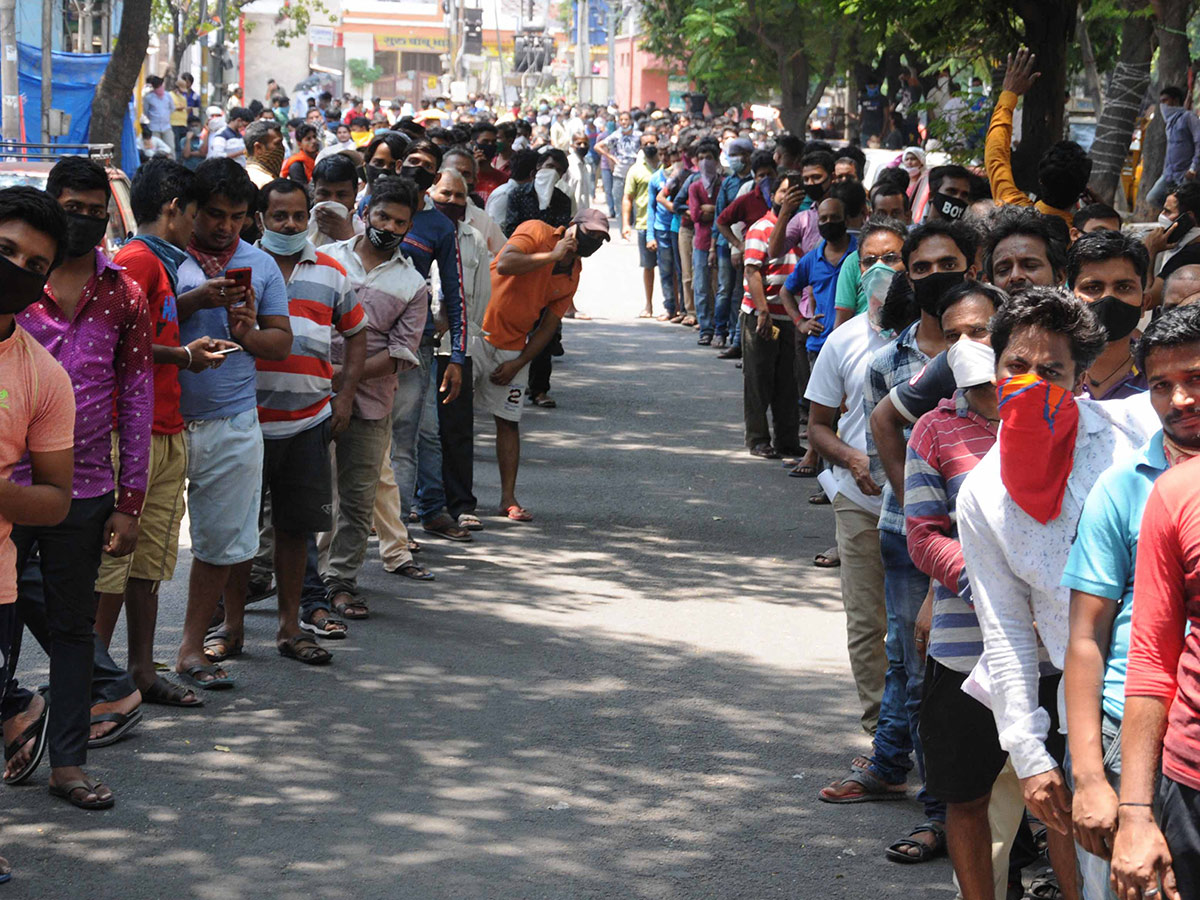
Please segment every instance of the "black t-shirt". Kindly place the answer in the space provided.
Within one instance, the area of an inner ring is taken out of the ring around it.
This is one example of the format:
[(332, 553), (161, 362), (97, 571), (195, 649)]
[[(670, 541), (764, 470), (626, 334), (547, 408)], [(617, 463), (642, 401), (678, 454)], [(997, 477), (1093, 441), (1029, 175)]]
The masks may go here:
[(885, 98), (879, 94), (872, 96), (864, 94), (861, 98), (859, 104), (862, 135), (864, 139), (874, 135), (881, 135), (883, 128), (883, 115), (886, 104)]

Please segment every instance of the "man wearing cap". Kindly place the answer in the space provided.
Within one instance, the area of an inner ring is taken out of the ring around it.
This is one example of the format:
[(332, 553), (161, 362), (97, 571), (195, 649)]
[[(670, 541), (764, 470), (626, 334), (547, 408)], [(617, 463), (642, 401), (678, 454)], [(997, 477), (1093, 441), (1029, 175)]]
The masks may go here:
[(497, 429), (496, 448), (501, 480), (500, 514), (515, 521), (530, 521), (533, 516), (516, 501), (515, 488), (520, 452), (519, 424), (530, 363), (553, 337), (577, 290), (581, 269), (580, 258), (590, 256), (610, 237), (607, 218), (599, 209), (589, 208), (580, 211), (568, 226), (555, 228), (539, 220), (529, 220), (519, 225), (491, 264), (492, 296), (482, 323), (484, 338), (480, 345), (475, 390), (478, 406), (493, 413)]

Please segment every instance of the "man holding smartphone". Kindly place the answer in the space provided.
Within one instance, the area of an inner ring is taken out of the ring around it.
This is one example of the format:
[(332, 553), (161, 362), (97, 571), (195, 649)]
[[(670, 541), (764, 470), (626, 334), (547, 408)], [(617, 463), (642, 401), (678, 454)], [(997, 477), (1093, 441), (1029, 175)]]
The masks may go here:
[[(178, 279), (178, 314), (183, 342), (205, 335), (234, 341), (245, 351), (230, 354), (219, 368), (181, 374), (181, 409), (186, 425), (188, 459), (188, 501), (193, 562), (190, 576), (188, 605), (175, 670), (201, 689), (230, 688), (234, 682), (220, 666), (210, 664), (204, 653), (205, 633), (221, 596), (245, 597), (251, 564), (259, 546), (258, 519), (262, 485), (263, 441), (258, 422), (255, 359), (283, 360), (291, 353), (292, 341), (285, 282), (272, 257), (238, 238), (258, 194), (247, 173), (232, 159), (209, 159), (197, 169), (194, 193), (198, 208), (188, 258), (180, 265)], [(223, 630), (229, 635), (241, 635), (240, 605), (229, 605)], [(250, 288), (229, 276), (231, 270), (250, 268)], [(227, 657), (241, 654), (240, 642), (228, 650)]]

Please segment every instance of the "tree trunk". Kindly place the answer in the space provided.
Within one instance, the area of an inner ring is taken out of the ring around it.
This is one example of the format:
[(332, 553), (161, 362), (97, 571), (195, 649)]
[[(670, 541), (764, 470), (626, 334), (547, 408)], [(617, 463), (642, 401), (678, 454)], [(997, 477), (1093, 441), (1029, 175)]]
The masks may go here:
[(807, 131), (807, 119), (812, 109), (808, 105), (808, 87), (810, 68), (809, 59), (804, 51), (797, 52), (789, 58), (785, 57), (786, 50), (781, 50), (779, 68), (781, 92), (780, 118), (787, 131), (804, 139)]
[(1094, 112), (1098, 122), (1103, 112), (1103, 102), (1099, 77), (1095, 57), (1083, 14), (1081, 9), (1077, 15), (1076, 32), (1076, 37), (1080, 48), (1084, 71), (1086, 91), (1093, 104)]
[(120, 29), (109, 63), (96, 89), (89, 130), (89, 141), (93, 143), (111, 143), (114, 149), (114, 164), (129, 171), (136, 167), (137, 160), (124, 161), (121, 157), (121, 136), (129, 101), (145, 58), (149, 41), (152, 0), (125, 0)]
[[(1157, 80), (1154, 86), (1153, 100), (1157, 100), (1159, 90), (1166, 85), (1176, 85), (1186, 90), (1189, 55), (1188, 38), (1184, 35), (1193, 4), (1192, 0), (1151, 0), (1154, 16), (1155, 35), (1158, 41)], [(1158, 211), (1148, 208), (1144, 198), (1162, 173), (1166, 149), (1165, 131), (1160, 115), (1155, 114), (1145, 131), (1142, 142), (1142, 170), (1136, 212), (1139, 217), (1149, 217)]]
[(1108, 95), (1097, 125), (1096, 140), (1090, 151), (1093, 167), (1089, 186), (1100, 200), (1111, 203), (1119, 187), (1121, 173), (1144, 97), (1150, 81), (1150, 70), (1153, 53), (1153, 21), (1149, 16), (1135, 14), (1148, 6), (1146, 0), (1125, 0), (1123, 5), (1126, 15), (1122, 28), (1120, 57), (1111, 78)]
[(1028, 192), (1037, 192), (1036, 172), (1038, 160), (1052, 144), (1062, 139), (1065, 107), (1064, 100), (1067, 78), (1067, 45), (1074, 35), (1076, 18), (1077, 0), (1017, 0), (1013, 6), (1025, 25), (1025, 43), (1036, 56), (1041, 75), (1024, 98), (1021, 142), (1013, 156), (1014, 177), (1018, 185)]

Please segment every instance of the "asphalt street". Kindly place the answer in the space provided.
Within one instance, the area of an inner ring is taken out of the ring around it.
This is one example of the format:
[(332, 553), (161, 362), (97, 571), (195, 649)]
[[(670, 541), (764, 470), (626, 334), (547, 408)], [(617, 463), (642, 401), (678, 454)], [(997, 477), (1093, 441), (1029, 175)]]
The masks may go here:
[[(47, 795), (47, 762), (24, 787), (0, 789), (0, 850), (17, 869), (0, 898), (616, 898), (953, 898), (948, 862), (903, 867), (884, 860), (884, 846), (922, 820), (914, 790), (906, 801), (829, 807), (816, 793), (867, 748), (849, 673), (836, 571), (813, 568), (812, 555), (832, 545), (833, 513), (806, 503), (816, 481), (788, 478), (780, 464), (752, 459), (741, 446), (741, 372), (701, 347), (689, 329), (634, 318), (642, 303), (636, 248), (617, 240), (586, 262), (577, 304), (595, 319), (568, 322), (552, 385), (558, 409), (526, 411), (518, 496), (536, 519), (521, 525), (490, 516), (473, 544), (452, 544), (414, 532), (437, 582), (424, 586), (383, 572), (373, 543), (364, 572), (373, 617), (351, 625), (348, 641), (326, 643), (336, 657), (331, 667), (311, 668), (280, 658), (274, 647), (274, 612), (261, 605), (248, 613), (246, 655), (228, 665), (239, 684), (196, 711), (146, 707), (146, 720), (127, 740), (91, 754), (87, 771), (111, 784), (119, 800), (111, 812), (83, 813)], [(185, 601), (189, 552), (184, 548), (174, 581), (163, 587), (155, 658), (173, 663)], [(481, 514), (492, 513), (499, 499), (491, 421), (477, 421), (476, 482)], [(22, 680), (45, 680), (45, 660), (28, 639)], [(122, 623), (114, 655), (124, 660)]]

